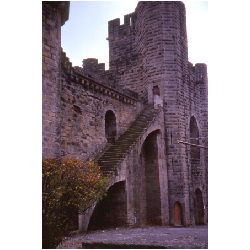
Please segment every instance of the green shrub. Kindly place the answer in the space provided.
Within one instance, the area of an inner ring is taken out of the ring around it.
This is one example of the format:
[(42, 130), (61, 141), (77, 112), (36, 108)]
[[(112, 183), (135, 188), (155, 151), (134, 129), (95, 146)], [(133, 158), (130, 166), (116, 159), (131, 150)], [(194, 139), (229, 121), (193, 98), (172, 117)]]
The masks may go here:
[(107, 182), (106, 178), (102, 176), (99, 166), (93, 162), (84, 163), (78, 160), (66, 160), (49, 159), (43, 160), (42, 169), (42, 175), (43, 181), (42, 185), (43, 217), (43, 248), (55, 248), (65, 235), (66, 236), (70, 231), (77, 229), (78, 221), (78, 213), (83, 212), (90, 207), (93, 203), (101, 198), (105, 194)]

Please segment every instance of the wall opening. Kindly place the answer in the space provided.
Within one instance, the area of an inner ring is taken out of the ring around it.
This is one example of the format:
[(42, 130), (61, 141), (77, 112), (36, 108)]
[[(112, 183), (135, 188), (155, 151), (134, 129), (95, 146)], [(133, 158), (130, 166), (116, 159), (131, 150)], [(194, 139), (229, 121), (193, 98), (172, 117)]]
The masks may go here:
[(116, 137), (117, 133), (116, 124), (116, 119), (115, 115), (113, 111), (110, 110), (106, 112), (105, 117), (105, 137), (106, 137), (108, 142), (113, 143), (115, 142)]
[(183, 225), (182, 209), (181, 204), (179, 202), (175, 202), (173, 212), (174, 224), (175, 226), (179, 226)]
[(153, 100), (154, 106), (155, 108), (159, 106), (162, 106), (162, 99), (160, 95), (160, 90), (158, 86), (153, 86), (152, 93), (153, 91)]
[(146, 206), (145, 210), (146, 214), (146, 224), (151, 225), (161, 225), (161, 208), (160, 191), (159, 172), (158, 151), (157, 138), (157, 134), (159, 134), (159, 131), (155, 131), (148, 135), (146, 139), (143, 144), (142, 149), (141, 158), (142, 166), (145, 171), (145, 178), (146, 200), (144, 204)]
[(126, 194), (125, 181), (121, 181), (116, 183), (110, 187), (108, 191), (106, 196), (99, 202), (97, 204), (95, 208), (89, 223), (88, 230), (95, 230), (109, 228), (119, 227), (123, 227), (127, 225), (127, 209)]
[[(200, 168), (200, 147), (194, 146), (190, 146), (190, 152), (191, 170), (192, 182), (198, 181), (200, 180), (202, 176), (201, 177), (202, 172)], [(194, 144), (199, 145), (199, 132), (197, 124), (195, 117), (192, 116), (190, 122), (190, 143)]]
[(196, 189), (195, 194), (195, 198), (194, 202), (195, 208), (195, 223), (196, 225), (200, 225), (204, 224), (204, 207), (202, 193), (200, 189)]
[(153, 95), (156, 96), (156, 95), (160, 96), (160, 90), (158, 86), (154, 86), (153, 89)]

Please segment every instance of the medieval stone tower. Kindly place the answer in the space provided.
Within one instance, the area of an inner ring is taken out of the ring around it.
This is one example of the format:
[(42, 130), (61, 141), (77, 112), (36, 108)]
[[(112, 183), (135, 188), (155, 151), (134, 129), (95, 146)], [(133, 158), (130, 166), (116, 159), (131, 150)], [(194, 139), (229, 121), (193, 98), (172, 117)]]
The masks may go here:
[(60, 46), (60, 27), (67, 20), (69, 5), (65, 2), (43, 2), (43, 158), (54, 157), (71, 157), (85, 160), (94, 159), (99, 163), (104, 174), (109, 176), (110, 184), (105, 198), (79, 217), (79, 226), (82, 230), (121, 226), (168, 225), (183, 225), (206, 224), (208, 207), (207, 200), (207, 146), (208, 142), (207, 105), (207, 69), (204, 63), (191, 64), (188, 59), (185, 7), (182, 2), (155, 1), (153, 2), (139, 2), (134, 12), (124, 16), (124, 24), (120, 25), (120, 19), (111, 20), (108, 24), (109, 58), (109, 70), (105, 70), (104, 64), (99, 64), (96, 58), (83, 59), (83, 67), (73, 67)]

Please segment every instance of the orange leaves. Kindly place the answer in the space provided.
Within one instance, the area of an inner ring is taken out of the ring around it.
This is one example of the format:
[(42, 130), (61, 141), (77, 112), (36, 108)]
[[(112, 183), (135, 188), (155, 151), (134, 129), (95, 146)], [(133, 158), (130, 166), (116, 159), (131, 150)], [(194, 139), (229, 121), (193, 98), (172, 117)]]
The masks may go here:
[[(70, 202), (76, 205), (77, 204), (81, 210), (85, 208), (85, 205), (89, 206), (90, 205), (88, 201), (92, 201), (94, 198), (98, 199), (104, 194), (107, 180), (103, 177), (101, 173), (100, 168), (96, 163), (92, 161), (87, 163), (77, 160), (73, 159), (68, 159), (60, 161), (56, 159), (47, 159), (43, 161), (43, 199), (47, 206), (53, 205), (49, 203), (58, 202), (64, 194), (64, 197), (67, 192), (70, 198)], [(83, 201), (88, 203), (84, 205)]]
[(43, 162), (42, 174), (43, 180), (42, 188), (43, 192), (42, 200), (43, 198), (43, 241), (50, 239), (49, 242), (56, 240), (58, 236), (67, 234), (71, 230), (75, 229), (77, 221), (78, 212), (83, 212), (104, 195), (106, 190), (107, 180), (102, 174), (99, 166), (93, 161), (85, 163), (81, 161), (73, 159), (60, 160), (56, 159), (45, 159)]

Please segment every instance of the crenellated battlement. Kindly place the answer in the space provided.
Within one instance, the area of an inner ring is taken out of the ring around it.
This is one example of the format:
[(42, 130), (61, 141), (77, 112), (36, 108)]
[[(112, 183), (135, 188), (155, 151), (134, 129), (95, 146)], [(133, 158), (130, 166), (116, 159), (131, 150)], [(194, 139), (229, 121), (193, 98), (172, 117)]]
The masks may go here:
[[(138, 95), (134, 92), (129, 90), (123, 89), (118, 90), (118, 89), (113, 88), (95, 80), (87, 75), (85, 69), (78, 66), (72, 66), (72, 64), (64, 51), (61, 48), (61, 65), (63, 70), (67, 75), (68, 73), (68, 80), (79, 84), (85, 89), (94, 93), (99, 93), (103, 95), (106, 95), (113, 99), (115, 99), (123, 103), (130, 105), (135, 105), (138, 100)], [(85, 67), (87, 65), (92, 65), (98, 66), (98, 59), (94, 58), (89, 58), (82, 61), (86, 62), (85, 63)], [(106, 67), (105, 66), (101, 64), (101, 68), (104, 69), (103, 66)]]
[(207, 79), (207, 65), (203, 63), (196, 63), (194, 67), (195, 77), (195, 82), (198, 83), (206, 83)]
[(63, 69), (67, 72), (70, 72), (72, 69), (72, 63), (71, 63), (69, 58), (68, 58), (66, 54), (61, 47), (61, 65)]
[(124, 16), (124, 24), (120, 24), (120, 18), (117, 18), (112, 20), (108, 22), (108, 40), (112, 39), (121, 38), (125, 36), (127, 36), (131, 34), (131, 31), (133, 31), (135, 26), (134, 24), (135, 22), (135, 14), (134, 12)]
[(83, 59), (83, 63), (82, 64), (83, 70), (87, 73), (91, 74), (92, 73), (96, 74), (100, 74), (105, 72), (105, 63), (98, 63), (98, 59), (94, 58), (86, 58), (88, 59)]

